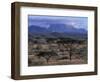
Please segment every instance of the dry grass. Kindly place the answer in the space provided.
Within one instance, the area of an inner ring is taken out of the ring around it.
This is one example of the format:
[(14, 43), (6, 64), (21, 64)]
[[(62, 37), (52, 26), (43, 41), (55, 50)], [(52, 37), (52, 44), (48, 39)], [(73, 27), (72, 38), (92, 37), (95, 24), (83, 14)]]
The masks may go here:
[(50, 58), (48, 62), (47, 62), (45, 58), (41, 57), (40, 60), (38, 57), (32, 56), (29, 55), (29, 60), (33, 62), (29, 63), (29, 66), (39, 66), (52, 65), (64, 65), (77, 64), (86, 64), (88, 62), (83, 59), (76, 56), (74, 56), (73, 55), (72, 60), (68, 59), (63, 59), (57, 60), (54, 58)]

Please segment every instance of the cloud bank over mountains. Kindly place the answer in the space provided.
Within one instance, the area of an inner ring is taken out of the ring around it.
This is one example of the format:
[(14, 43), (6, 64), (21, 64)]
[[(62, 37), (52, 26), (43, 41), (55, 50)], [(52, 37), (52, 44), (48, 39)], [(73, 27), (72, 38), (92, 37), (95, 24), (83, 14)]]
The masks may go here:
[(77, 17), (63, 16), (39, 16), (29, 15), (28, 18), (28, 25), (29, 27), (33, 25), (34, 26), (38, 26), (44, 28), (50, 28), (52, 24), (53, 25), (56, 25), (54, 24), (59, 25), (57, 24), (61, 25), (61, 24), (66, 26), (68, 28), (69, 25), (69, 28), (72, 27), (74, 28), (87, 30), (88, 28), (88, 18), (86, 17)]

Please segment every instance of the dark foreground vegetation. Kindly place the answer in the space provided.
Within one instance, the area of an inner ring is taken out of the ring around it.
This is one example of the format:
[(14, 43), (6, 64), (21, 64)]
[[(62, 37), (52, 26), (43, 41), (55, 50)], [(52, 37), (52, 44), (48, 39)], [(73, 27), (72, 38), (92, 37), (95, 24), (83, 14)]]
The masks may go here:
[(31, 37), (30, 39), (29, 37), (28, 44), (28, 65), (31, 66), (36, 66), (51, 65), (61, 65), (76, 64), (86, 64), (87, 62), (87, 39), (83, 39), (67, 38), (69, 37), (65, 38), (60, 37), (58, 38), (49, 38), (45, 37), (47, 38), (41, 37)]

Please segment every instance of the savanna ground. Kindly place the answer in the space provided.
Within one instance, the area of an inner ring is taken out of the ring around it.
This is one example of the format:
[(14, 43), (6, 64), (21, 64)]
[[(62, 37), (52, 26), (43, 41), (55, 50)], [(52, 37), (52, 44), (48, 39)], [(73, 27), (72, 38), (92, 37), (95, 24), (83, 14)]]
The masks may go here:
[(76, 40), (69, 38), (34, 38), (31, 42), (29, 39), (28, 44), (28, 65), (31, 66), (38, 66), (53, 65), (63, 65), (78, 64), (86, 64), (88, 59), (87, 58), (87, 41), (86, 39)]

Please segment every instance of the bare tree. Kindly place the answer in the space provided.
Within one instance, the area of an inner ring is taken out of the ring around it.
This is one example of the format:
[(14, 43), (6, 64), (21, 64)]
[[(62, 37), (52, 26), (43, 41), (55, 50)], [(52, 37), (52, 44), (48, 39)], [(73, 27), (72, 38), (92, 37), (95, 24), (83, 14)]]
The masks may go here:
[(74, 43), (81, 44), (84, 42), (81, 40), (77, 40), (70, 38), (61, 38), (59, 42), (57, 43), (60, 44), (64, 44), (62, 45), (67, 44), (66, 48), (67, 48), (68, 53), (69, 51), (69, 59), (72, 60), (72, 56), (74, 51), (75, 51), (75, 48), (73, 47)]
[(57, 53), (56, 53), (52, 51), (47, 51), (49, 52), (45, 51), (47, 52), (41, 52), (37, 55), (40, 59), (42, 57), (46, 59), (46, 60), (48, 64), (49, 59), (53, 56), (58, 56)]

